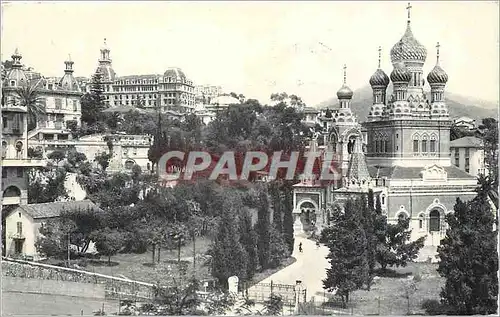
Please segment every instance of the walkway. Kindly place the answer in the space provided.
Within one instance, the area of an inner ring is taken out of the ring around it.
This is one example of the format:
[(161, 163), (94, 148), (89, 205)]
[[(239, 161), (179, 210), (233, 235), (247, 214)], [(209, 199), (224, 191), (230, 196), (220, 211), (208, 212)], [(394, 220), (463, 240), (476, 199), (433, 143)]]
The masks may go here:
[[(269, 283), (271, 282), (281, 284), (291, 284), (295, 285), (296, 280), (301, 280), (303, 285), (307, 288), (307, 300), (310, 300), (314, 296), (316, 301), (322, 301), (325, 296), (322, 280), (326, 277), (326, 269), (330, 266), (326, 257), (328, 253), (328, 248), (322, 244), (318, 249), (314, 241), (301, 237), (296, 236), (294, 252), (292, 256), (298, 260), (282, 270), (275, 273), (262, 281), (260, 283)], [(299, 254), (298, 246), (302, 241), (303, 252)]]

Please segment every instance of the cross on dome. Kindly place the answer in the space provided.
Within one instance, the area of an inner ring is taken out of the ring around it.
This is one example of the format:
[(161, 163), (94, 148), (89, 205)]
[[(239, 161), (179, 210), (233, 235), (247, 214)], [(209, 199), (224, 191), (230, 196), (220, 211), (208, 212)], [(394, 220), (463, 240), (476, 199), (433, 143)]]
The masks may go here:
[(440, 52), (439, 48), (440, 50), (440, 44), (438, 41), (436, 46), (437, 52), (437, 65), (439, 62)]
[(408, 6), (406, 8), (408, 12), (408, 23), (410, 23), (411, 17), (411, 11), (412, 7), (410, 3), (411, 2), (408, 2)]
[(381, 46), (379, 46), (378, 51), (378, 55), (379, 53), (378, 58), (378, 67), (380, 70), (381, 66)]
[(346, 64), (344, 64), (343, 71), (343, 83), (346, 84)]

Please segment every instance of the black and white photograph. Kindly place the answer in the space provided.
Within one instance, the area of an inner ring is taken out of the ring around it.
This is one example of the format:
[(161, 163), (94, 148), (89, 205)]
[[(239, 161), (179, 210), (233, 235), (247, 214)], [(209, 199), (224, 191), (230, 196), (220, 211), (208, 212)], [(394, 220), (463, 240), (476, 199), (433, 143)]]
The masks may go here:
[(0, 316), (307, 316), (499, 315), (498, 197), (499, 43), (499, 1), (190, 1), (1, 1), (1, 122), (1, 223)]

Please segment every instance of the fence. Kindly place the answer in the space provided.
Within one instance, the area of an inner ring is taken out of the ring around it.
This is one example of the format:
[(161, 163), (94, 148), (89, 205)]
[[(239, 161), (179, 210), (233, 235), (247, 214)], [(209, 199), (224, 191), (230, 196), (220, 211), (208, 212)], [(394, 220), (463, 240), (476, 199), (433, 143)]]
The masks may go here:
[(277, 284), (272, 282), (270, 283), (259, 283), (254, 285), (245, 291), (246, 297), (258, 303), (262, 303), (268, 300), (270, 295), (273, 294), (280, 295), (285, 306), (295, 306), (297, 297), (299, 295), (298, 302), (305, 302), (307, 293), (306, 289), (300, 289), (297, 294), (296, 285), (284, 284)]

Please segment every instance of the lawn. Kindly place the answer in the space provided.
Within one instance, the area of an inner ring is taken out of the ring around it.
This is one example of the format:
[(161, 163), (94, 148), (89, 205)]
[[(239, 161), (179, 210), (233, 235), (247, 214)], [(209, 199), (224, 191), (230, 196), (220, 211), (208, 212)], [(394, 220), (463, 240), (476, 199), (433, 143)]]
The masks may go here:
[(391, 277), (380, 277), (376, 279), (370, 291), (362, 290), (355, 291), (350, 297), (349, 311), (352, 311), (356, 315), (372, 315), (376, 314), (385, 315), (406, 315), (408, 311), (408, 301), (405, 296), (405, 286), (409, 281), (408, 277), (412, 276), (420, 275), (421, 280), (416, 283), (416, 290), (410, 294), (409, 304), (411, 314), (421, 314), (425, 312), (421, 309), (422, 300), (433, 299), (439, 300), (439, 294), (444, 283), (444, 279), (440, 277), (436, 270), (438, 264), (422, 263), (409, 263), (407, 267), (395, 269)]
[[(160, 251), (160, 263), (156, 262), (158, 254), (156, 254), (155, 265), (152, 265), (152, 252), (148, 251), (142, 254), (121, 253), (111, 257), (111, 266), (108, 266), (106, 257), (102, 257), (100, 261), (89, 261), (84, 269), (88, 271), (150, 283), (163, 283), (167, 274), (179, 272), (177, 263), (178, 257), (178, 250), (167, 250), (165, 249)], [(208, 238), (200, 238), (196, 240), (196, 252), (197, 256), (196, 271), (196, 276), (200, 279), (211, 278), (210, 269), (198, 257), (206, 253), (211, 242)], [(191, 241), (181, 247), (181, 262), (187, 263), (188, 273), (193, 271), (193, 245)]]

